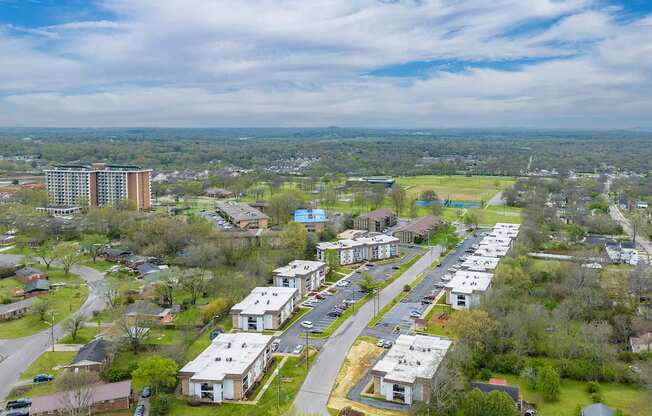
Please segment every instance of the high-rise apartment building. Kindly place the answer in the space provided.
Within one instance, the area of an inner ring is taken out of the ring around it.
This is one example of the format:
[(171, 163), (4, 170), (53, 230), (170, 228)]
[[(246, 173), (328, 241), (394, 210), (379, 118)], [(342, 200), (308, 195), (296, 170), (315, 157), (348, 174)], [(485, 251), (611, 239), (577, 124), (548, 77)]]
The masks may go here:
[(101, 207), (127, 200), (133, 201), (138, 209), (149, 209), (151, 205), (151, 170), (129, 165), (114, 165), (98, 163), (87, 165), (58, 165), (45, 171), (49, 202), (52, 207), (70, 207), (84, 205), (94, 207)]

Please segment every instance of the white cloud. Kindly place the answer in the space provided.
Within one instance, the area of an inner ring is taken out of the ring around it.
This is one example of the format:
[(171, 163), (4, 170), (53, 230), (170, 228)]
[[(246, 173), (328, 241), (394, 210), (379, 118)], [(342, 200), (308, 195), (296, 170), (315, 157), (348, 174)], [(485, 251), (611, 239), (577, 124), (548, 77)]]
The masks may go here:
[[(17, 37), (15, 27), (0, 32), (0, 92), (0, 125), (176, 125), (180, 126), (289, 125), (375, 125), (412, 127), (514, 125), (582, 127), (621, 127), (644, 124), (650, 111), (652, 18), (625, 23), (616, 21), (618, 8), (602, 8), (590, 0), (541, 0), (403, 1), (388, 4), (374, 0), (312, 0), (187, 1), (107, 0), (101, 4), (117, 16), (116, 20), (81, 21), (25, 30)], [(516, 60), (524, 58), (555, 58), (513, 70), (475, 69), (460, 73), (435, 72), (428, 78), (415, 80), (362, 76), (374, 69), (416, 61), (455, 59), (459, 61)], [(514, 32), (515, 28), (533, 23), (542, 25), (536, 34)]]

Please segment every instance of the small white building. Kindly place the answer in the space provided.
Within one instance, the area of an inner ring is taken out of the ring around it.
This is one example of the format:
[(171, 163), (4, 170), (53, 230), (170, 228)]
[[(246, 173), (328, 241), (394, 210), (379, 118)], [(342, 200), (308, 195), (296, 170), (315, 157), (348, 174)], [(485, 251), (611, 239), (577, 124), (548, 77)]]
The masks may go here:
[(456, 310), (468, 309), (480, 303), (480, 295), (485, 292), (491, 285), (493, 274), (484, 272), (470, 271), (458, 271), (449, 282), (445, 285), (446, 297), (446, 303)]
[(478, 256), (473, 255), (468, 257), (461, 265), (462, 269), (474, 271), (487, 271), (492, 270), (496, 268), (501, 258), (494, 257), (490, 257)]
[(394, 344), (380, 361), (371, 370), (373, 381), (374, 394), (382, 395), (387, 400), (411, 405), (416, 401), (430, 401), (430, 384), (435, 377), (439, 366), (453, 343), (450, 340), (438, 337), (421, 335), (400, 335)]
[(293, 313), (299, 300), (297, 288), (281, 287), (257, 287), (252, 290), (250, 294), (240, 302), (234, 305), (230, 311), (233, 321), (233, 327), (246, 331), (253, 331), (274, 330), (280, 328), (283, 324)]
[(294, 260), (287, 265), (273, 270), (273, 282), (274, 286), (281, 287), (297, 288), (299, 291), (299, 297), (303, 297), (311, 291), (316, 290), (324, 283), (327, 272), (327, 267), (325, 263), (320, 261)]
[(511, 247), (503, 246), (480, 245), (480, 247), (473, 253), (475, 256), (488, 257), (495, 257), (500, 258), (505, 256)]
[(339, 240), (335, 242), (322, 242), (317, 245), (317, 259), (326, 263), (328, 251), (332, 251), (338, 254), (340, 265), (352, 264), (364, 261), (375, 260), (379, 260), (399, 256), (398, 247), (399, 239), (395, 237), (382, 234), (378, 234), (350, 240)]
[(230, 400), (244, 400), (251, 389), (263, 376), (270, 362), (272, 341), (274, 337), (255, 333), (226, 333), (218, 335), (205, 350), (196, 358), (185, 365), (179, 372), (183, 395), (202, 402), (219, 403)]

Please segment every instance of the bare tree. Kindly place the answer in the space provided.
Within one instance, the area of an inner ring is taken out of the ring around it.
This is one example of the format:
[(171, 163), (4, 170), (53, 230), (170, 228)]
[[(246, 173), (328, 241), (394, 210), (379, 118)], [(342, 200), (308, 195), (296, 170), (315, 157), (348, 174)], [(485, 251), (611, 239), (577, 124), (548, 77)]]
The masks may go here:
[(136, 313), (136, 314), (129, 316), (123, 316), (116, 321), (116, 325), (121, 331), (123, 335), (126, 339), (134, 353), (138, 352), (146, 339), (147, 339), (152, 322), (149, 320)]
[(44, 321), (46, 316), (51, 309), (52, 305), (50, 300), (46, 298), (38, 301), (34, 306), (34, 311), (38, 314), (41, 321)]
[(78, 332), (83, 326), (85, 321), (84, 316), (78, 313), (71, 316), (65, 323), (65, 329), (69, 331), (73, 343), (75, 343), (77, 338)]
[(118, 291), (113, 287), (109, 286), (106, 290), (104, 294), (106, 298), (108, 304), (111, 309), (115, 309), (119, 306), (121, 298), (121, 297)]
[(93, 396), (94, 390), (99, 382), (99, 377), (95, 372), (85, 371), (74, 372), (66, 371), (59, 379), (57, 383), (61, 391), (61, 396), (59, 400), (59, 404), (64, 414), (70, 416), (83, 416), (91, 413), (90, 409), (93, 404)]
[(191, 296), (191, 304), (195, 306), (197, 298), (206, 290), (207, 283), (213, 276), (211, 272), (199, 269), (189, 269), (182, 272), (179, 277), (179, 281), (181, 285)]

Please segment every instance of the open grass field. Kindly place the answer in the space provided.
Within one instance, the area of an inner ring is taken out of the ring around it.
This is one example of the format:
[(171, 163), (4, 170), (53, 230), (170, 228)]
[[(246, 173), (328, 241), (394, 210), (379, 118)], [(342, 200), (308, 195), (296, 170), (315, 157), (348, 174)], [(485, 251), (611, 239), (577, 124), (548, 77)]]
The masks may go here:
[(440, 199), (449, 199), (457, 201), (478, 201), (483, 200), (487, 201), (498, 192), (507, 188), (515, 182), (514, 178), (485, 176), (441, 176), (430, 175), (426, 176), (402, 177), (397, 178), (397, 184), (407, 189), (408, 199), (416, 198), (423, 192), (427, 190), (434, 190)]
[[(526, 401), (536, 403), (539, 416), (576, 416), (576, 410), (578, 406), (585, 406), (592, 403), (587, 388), (587, 383), (578, 381), (562, 379), (559, 401), (549, 402), (544, 401), (540, 394), (527, 388), (527, 384), (522, 377), (512, 375), (496, 374), (495, 377), (506, 379), (511, 384), (519, 386)], [(614, 408), (618, 409), (631, 416), (648, 416), (652, 414), (652, 397), (643, 390), (631, 386), (614, 383), (603, 383), (601, 389), (603, 403)]]
[(21, 374), (21, 380), (31, 380), (35, 376), (42, 373), (52, 374), (56, 377), (63, 372), (62, 366), (70, 364), (76, 354), (75, 352), (63, 352), (55, 351), (57, 352), (46, 351), (37, 360), (33, 362), (27, 370)]
[[(61, 322), (79, 309), (86, 299), (89, 291), (82, 279), (71, 273), (66, 277), (62, 270), (51, 267), (48, 271), (50, 283), (66, 283), (66, 286), (51, 290), (49, 294), (42, 297), (42, 299), (47, 299), (51, 304), (51, 308), (54, 312), (54, 319), (55, 323)], [(49, 328), (50, 324), (41, 320), (37, 313), (31, 312), (20, 318), (0, 323), (0, 338), (18, 338), (34, 334), (43, 330)]]

